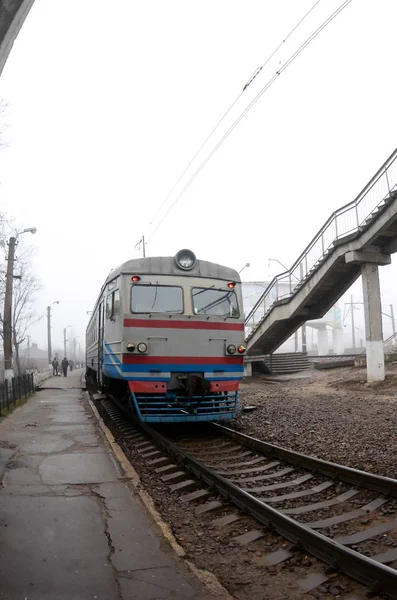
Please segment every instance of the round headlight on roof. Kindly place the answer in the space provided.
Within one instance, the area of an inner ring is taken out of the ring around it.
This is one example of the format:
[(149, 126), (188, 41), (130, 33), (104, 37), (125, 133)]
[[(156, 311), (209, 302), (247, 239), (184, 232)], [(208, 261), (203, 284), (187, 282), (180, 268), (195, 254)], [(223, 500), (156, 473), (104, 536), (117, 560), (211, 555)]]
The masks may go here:
[(184, 249), (179, 251), (175, 257), (175, 260), (179, 268), (186, 270), (191, 270), (195, 266), (196, 262), (196, 258), (193, 252), (187, 249)]

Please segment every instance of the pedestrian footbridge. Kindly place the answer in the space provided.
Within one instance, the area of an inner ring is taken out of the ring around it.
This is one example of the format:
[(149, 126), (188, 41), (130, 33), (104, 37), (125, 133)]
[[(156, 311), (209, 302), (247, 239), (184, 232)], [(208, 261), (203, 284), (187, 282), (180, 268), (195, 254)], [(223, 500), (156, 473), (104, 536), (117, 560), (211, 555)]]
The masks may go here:
[(274, 278), (246, 318), (247, 353), (252, 356), (272, 353), (306, 321), (321, 318), (362, 273), (366, 319), (367, 356), (368, 352), (368, 341), (382, 344), (381, 313), (378, 271), (378, 265), (391, 264), (390, 254), (397, 250), (397, 148), (354, 201), (334, 212), (290, 269)]

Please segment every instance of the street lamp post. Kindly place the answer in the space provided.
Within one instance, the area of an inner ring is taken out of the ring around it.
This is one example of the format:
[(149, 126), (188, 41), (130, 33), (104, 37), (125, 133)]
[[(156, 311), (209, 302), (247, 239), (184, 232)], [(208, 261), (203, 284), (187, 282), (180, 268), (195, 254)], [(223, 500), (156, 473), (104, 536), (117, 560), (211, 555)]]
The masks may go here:
[[(304, 323), (301, 328), (302, 334), (302, 352), (305, 353), (307, 352), (307, 343), (306, 328), (306, 324)], [(268, 259), (269, 277), (270, 275), (270, 262), (275, 262), (279, 264), (286, 272), (290, 270), (278, 259), (270, 258)], [(296, 331), (294, 335), (294, 344), (295, 352), (298, 352), (298, 331)], [(303, 280), (303, 266), (301, 262), (300, 267), (300, 276)], [(295, 274), (292, 274), (293, 277), (299, 282), (299, 281)], [(290, 274), (290, 293), (291, 291), (291, 276)]]
[(47, 326), (48, 348), (48, 363), (50, 366), (52, 359), (52, 354), (51, 333), (51, 306), (54, 304), (59, 304), (59, 301), (55, 301), (48, 306), (47, 307)]
[(20, 234), (28, 232), (33, 234), (37, 232), (36, 228), (27, 228), (10, 237), (8, 245), (9, 247), (8, 252), (6, 278), (6, 287), (4, 307), (3, 332), (4, 354), (4, 377), (10, 380), (13, 376), (12, 345), (12, 305), (13, 283), (14, 273), (13, 275), (15, 252), (15, 248), (17, 244), (17, 239)]
[[(276, 262), (277, 263), (286, 271), (288, 271), (288, 269), (282, 262), (277, 259), (269, 258), (268, 261), (268, 263), (272, 262)], [(268, 265), (269, 271), (270, 269), (270, 265)], [(270, 273), (269, 274), (270, 276)]]
[(246, 263), (239, 272), (239, 275), (245, 268), (249, 268), (250, 267), (250, 263)]

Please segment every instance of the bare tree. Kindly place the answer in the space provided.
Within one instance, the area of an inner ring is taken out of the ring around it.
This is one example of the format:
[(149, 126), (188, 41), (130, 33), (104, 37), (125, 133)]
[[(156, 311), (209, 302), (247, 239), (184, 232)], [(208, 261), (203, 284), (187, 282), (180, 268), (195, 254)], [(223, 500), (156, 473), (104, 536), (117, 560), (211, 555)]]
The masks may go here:
[[(27, 257), (29, 250), (25, 250), (25, 252), (15, 261), (13, 295), (12, 314), (12, 329), (13, 343), (15, 351), (15, 362), (16, 372), (19, 376), (21, 373), (20, 348), (27, 336), (28, 329), (35, 323), (39, 321), (44, 315), (38, 316), (34, 308), (35, 298), (35, 294), (40, 290), (41, 286), (39, 282), (30, 271), (30, 266)], [(0, 275), (0, 335), (3, 339), (4, 296), (5, 294), (5, 287), (3, 283), (4, 275)]]

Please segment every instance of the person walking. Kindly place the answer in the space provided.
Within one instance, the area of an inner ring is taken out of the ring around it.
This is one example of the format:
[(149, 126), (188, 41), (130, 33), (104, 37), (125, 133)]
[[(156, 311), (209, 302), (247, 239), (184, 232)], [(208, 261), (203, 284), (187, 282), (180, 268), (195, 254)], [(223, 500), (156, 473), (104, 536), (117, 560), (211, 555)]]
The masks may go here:
[(69, 368), (72, 373), (74, 366), (74, 362), (71, 360), (69, 360)]
[(69, 362), (65, 356), (61, 364), (62, 365), (63, 375), (65, 377), (67, 377), (67, 371), (69, 363)]
[(58, 376), (58, 372), (59, 364), (57, 358), (54, 358), (51, 364), (52, 364), (53, 370), (53, 376)]

